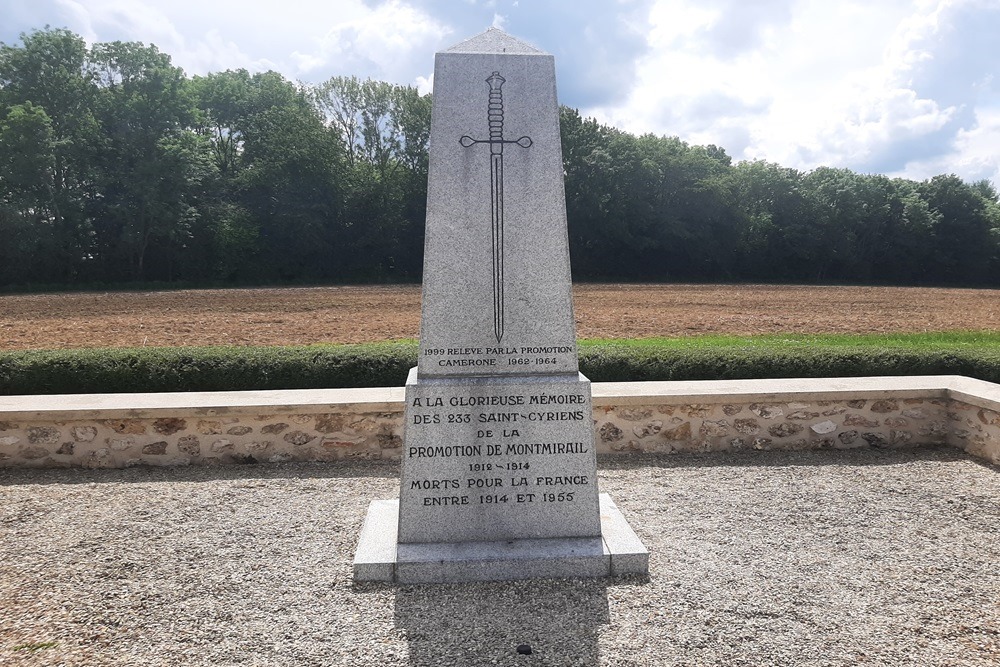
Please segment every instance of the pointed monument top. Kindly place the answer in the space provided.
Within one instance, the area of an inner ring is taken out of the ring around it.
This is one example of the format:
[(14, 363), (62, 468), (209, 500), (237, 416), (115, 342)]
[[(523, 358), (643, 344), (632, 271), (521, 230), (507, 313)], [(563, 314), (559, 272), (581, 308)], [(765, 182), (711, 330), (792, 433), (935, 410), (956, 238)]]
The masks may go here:
[(454, 46), (444, 51), (448, 53), (484, 53), (542, 55), (548, 54), (518, 39), (495, 27), (491, 27), (485, 31)]

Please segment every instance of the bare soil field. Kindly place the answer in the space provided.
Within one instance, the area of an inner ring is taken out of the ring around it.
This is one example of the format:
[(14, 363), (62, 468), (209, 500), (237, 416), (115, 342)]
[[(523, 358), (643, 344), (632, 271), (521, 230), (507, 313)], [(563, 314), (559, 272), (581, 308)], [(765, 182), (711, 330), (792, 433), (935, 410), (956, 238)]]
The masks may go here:
[[(157, 292), (68, 293), (0, 296), (0, 350), (58, 349), (92, 347), (190, 346), (199, 345), (288, 345), (322, 343), (354, 343), (416, 338), (419, 330), (420, 289), (417, 285), (163, 291)], [(1000, 330), (1000, 290), (917, 288), (781, 286), (766, 285), (650, 285), (582, 284), (573, 286), (578, 334), (582, 338), (633, 338), (719, 334), (746, 335), (772, 333), (883, 333), (967, 330)]]

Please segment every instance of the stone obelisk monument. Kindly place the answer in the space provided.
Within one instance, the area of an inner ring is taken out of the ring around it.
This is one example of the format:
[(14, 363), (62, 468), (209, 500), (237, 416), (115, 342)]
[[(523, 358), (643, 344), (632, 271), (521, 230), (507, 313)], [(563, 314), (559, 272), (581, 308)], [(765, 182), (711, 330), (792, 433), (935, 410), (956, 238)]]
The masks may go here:
[(495, 28), (437, 54), (435, 62), (419, 361), (408, 377), (400, 499), (372, 502), (355, 559), (355, 579), (406, 583), (646, 573), (648, 554), (611, 500), (598, 492), (590, 383), (578, 370), (557, 101), (553, 57)]

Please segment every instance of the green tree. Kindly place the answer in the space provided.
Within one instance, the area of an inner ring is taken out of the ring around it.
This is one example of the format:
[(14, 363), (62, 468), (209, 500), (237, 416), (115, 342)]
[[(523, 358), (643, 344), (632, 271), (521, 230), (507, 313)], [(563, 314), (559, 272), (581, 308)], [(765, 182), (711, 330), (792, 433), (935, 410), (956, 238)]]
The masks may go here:
[[(196, 191), (203, 177), (204, 159), (198, 152), (209, 147), (189, 136), (196, 119), (196, 108), (188, 92), (184, 73), (155, 47), (133, 42), (96, 43), (91, 50), (90, 63), (100, 88), (96, 104), (104, 141), (100, 155), (100, 187), (103, 195), (93, 208), (100, 253), (107, 275), (120, 279), (171, 279), (170, 265), (192, 216), (188, 202), (198, 197)], [(146, 265), (151, 252), (159, 259), (160, 269), (155, 275), (147, 272)], [(181, 159), (192, 159), (192, 164), (178, 164)]]
[(352, 77), (334, 77), (314, 89), (312, 97), (332, 129), (340, 138), (346, 151), (350, 182), (345, 225), (348, 242), (366, 262), (355, 269), (358, 274), (379, 278), (391, 277), (419, 277), (422, 253), (427, 171), (427, 151), (430, 128), (430, 96), (422, 95), (414, 88)]
[[(3, 123), (0, 151), (0, 193), (6, 225), (17, 225), (19, 243), (28, 243), (18, 253), (27, 268), (12, 276), (0, 268), (0, 283), (39, 280), (45, 282), (67, 282), (76, 278), (90, 276), (87, 265), (92, 255), (92, 226), (86, 207), (96, 197), (94, 164), (99, 146), (99, 129), (94, 117), (93, 106), (97, 90), (93, 76), (87, 67), (85, 41), (68, 30), (45, 30), (21, 35), (22, 46), (0, 44), (0, 119)], [(34, 255), (26, 251), (27, 247), (34, 248)]]
[(992, 233), (993, 216), (990, 204), (977, 187), (966, 183), (954, 175), (940, 175), (920, 184), (919, 191), (931, 210), (938, 216), (932, 229), (932, 271), (929, 277), (936, 282), (954, 284), (985, 284), (996, 256), (996, 238)]

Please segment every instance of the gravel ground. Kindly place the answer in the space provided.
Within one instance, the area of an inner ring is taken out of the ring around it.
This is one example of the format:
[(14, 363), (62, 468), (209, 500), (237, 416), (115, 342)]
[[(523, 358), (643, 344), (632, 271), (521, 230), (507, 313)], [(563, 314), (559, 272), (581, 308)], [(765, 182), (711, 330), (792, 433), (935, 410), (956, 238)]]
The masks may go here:
[[(368, 501), (398, 495), (398, 466), (380, 463), (279, 465), (214, 468), (26, 471), (0, 469), (0, 665), (690, 665), (1000, 665), (1000, 469), (975, 462), (957, 450), (929, 448), (900, 451), (768, 452), (601, 460), (601, 489), (610, 493), (652, 552), (649, 579), (557, 580), (407, 587), (351, 583), (351, 559)], [(532, 655), (518, 655), (519, 644), (531, 645)]]

